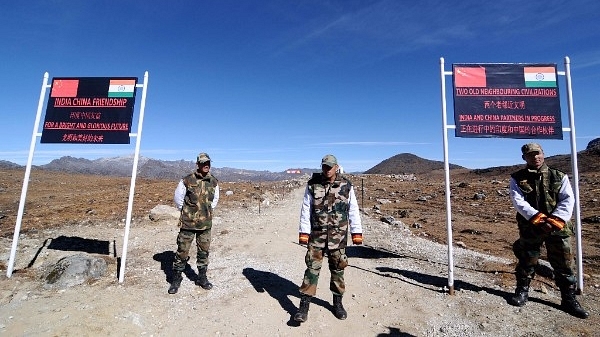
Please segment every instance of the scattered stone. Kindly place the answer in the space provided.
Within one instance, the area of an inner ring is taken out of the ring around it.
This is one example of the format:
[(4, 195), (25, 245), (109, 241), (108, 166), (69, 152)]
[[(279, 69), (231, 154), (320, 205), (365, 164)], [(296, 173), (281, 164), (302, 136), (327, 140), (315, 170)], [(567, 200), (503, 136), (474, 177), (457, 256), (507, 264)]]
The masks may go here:
[(385, 223), (392, 224), (396, 221), (395, 220), (393, 216), (388, 215), (388, 216), (381, 217), (380, 220)]
[(483, 193), (479, 192), (474, 195), (472, 199), (475, 200), (484, 200), (486, 197), (487, 196)]
[(600, 223), (600, 217), (599, 215), (596, 215), (588, 217), (582, 219), (583, 222), (592, 223)]
[(501, 189), (503, 190), (498, 190), (496, 191), (498, 195), (504, 197), (504, 196), (508, 196), (510, 193), (509, 189)]
[(483, 234), (479, 231), (472, 229), (464, 229), (466, 230), (461, 230), (460, 233), (463, 233), (477, 235), (481, 235)]
[(405, 218), (409, 216), (409, 211), (407, 210), (399, 210), (397, 213), (400, 218)]

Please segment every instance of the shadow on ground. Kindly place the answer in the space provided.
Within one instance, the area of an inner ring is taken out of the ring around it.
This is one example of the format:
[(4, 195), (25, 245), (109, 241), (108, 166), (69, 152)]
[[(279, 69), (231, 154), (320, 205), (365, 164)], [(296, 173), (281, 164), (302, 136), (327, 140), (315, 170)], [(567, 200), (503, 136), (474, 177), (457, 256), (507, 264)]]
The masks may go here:
[[(39, 248), (34, 256), (28, 264), (26, 268), (31, 268), (39, 257), (44, 248), (49, 249), (63, 251), (78, 251), (91, 254), (110, 255), (110, 242), (104, 240), (88, 239), (77, 237), (60, 236), (56, 238), (47, 238)], [(116, 251), (112, 251), (112, 255), (116, 257)]]
[[(443, 292), (448, 291), (448, 278), (425, 274), (417, 272), (386, 267), (378, 267), (375, 273), (383, 277), (392, 277), (429, 290)], [(348, 257), (371, 259), (398, 258), (408, 258), (426, 261), (426, 260), (399, 254), (395, 252), (376, 247), (363, 245), (359, 246), (349, 246), (346, 250)], [(502, 298), (510, 305), (507, 300), (514, 294), (492, 288), (479, 286), (471, 283), (460, 280), (454, 280), (454, 290), (458, 291), (463, 290), (473, 291), (477, 292), (484, 291)], [(552, 268), (544, 264), (538, 264), (536, 267), (536, 274), (538, 274), (538, 281), (550, 285), (547, 280), (551, 281), (554, 277)], [(543, 304), (556, 309), (561, 310), (560, 304), (558, 304), (530, 296), (529, 301)], [(490, 270), (481, 270), (456, 266), (456, 268), (467, 269), (475, 272), (493, 274), (501, 273), (514, 274), (514, 271)], [(364, 271), (373, 272), (356, 266), (350, 266)], [(396, 273), (399, 277), (392, 275)], [(433, 290), (430, 286), (437, 288)]]
[[(277, 301), (280, 305), (290, 316), (288, 323), (289, 326), (299, 326), (300, 324), (294, 321), (293, 317), (297, 310), (296, 305), (290, 300), (289, 296), (298, 298), (298, 304), (299, 302), (299, 296), (298, 285), (278, 275), (271, 272), (258, 270), (251, 268), (243, 268), (243, 274), (250, 282), (257, 292), (266, 292)], [(312, 298), (311, 305), (319, 305), (331, 311), (333, 310), (332, 305), (328, 302), (315, 297)]]
[(92, 239), (88, 239), (77, 237), (58, 236), (60, 237), (52, 239), (50, 243), (47, 248), (49, 249), (65, 251), (79, 251), (88, 253), (93, 254), (110, 255), (110, 242), (108, 241)]
[[(417, 272), (385, 267), (376, 268), (379, 273), (376, 273), (384, 277), (391, 277), (432, 291), (443, 292), (447, 291), (448, 281), (446, 278)], [(463, 290), (468, 291), (479, 292), (483, 291), (490, 294), (497, 296), (505, 300), (507, 305), (510, 305), (508, 301), (513, 294), (508, 292), (488, 287), (481, 286), (460, 280), (454, 280), (454, 287), (455, 291), (459, 291)], [(561, 308), (559, 304), (551, 302), (531, 296), (533, 294), (530, 292), (529, 301), (543, 304), (556, 309), (561, 310)], [(427, 285), (435, 287), (433, 289)]]
[[(153, 255), (153, 260), (160, 262), (161, 269), (165, 275), (165, 281), (170, 284), (173, 278), (174, 273), (172, 267), (175, 260), (175, 253), (172, 251), (165, 251)], [(197, 281), (198, 275), (194, 269), (187, 263), (183, 273), (187, 278), (193, 282)]]
[(400, 329), (392, 327), (386, 327), (389, 329), (389, 333), (381, 333), (376, 336), (379, 337), (388, 337), (386, 336), (395, 337), (415, 337), (417, 336), (408, 333), (402, 332)]
[(350, 258), (380, 259), (385, 258), (402, 258), (407, 256), (399, 255), (398, 253), (380, 248), (377, 248), (366, 245), (359, 245), (355, 246), (348, 246), (346, 249), (346, 255)]

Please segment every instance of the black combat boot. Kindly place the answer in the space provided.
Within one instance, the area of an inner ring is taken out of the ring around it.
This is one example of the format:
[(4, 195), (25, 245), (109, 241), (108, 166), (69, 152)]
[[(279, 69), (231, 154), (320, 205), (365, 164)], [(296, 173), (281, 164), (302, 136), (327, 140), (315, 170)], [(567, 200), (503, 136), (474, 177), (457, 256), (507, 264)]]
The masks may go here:
[(213, 285), (209, 282), (206, 275), (207, 267), (199, 267), (198, 274), (198, 278), (196, 279), (195, 284), (201, 287), (206, 290), (208, 290), (212, 289)]
[(308, 295), (302, 294), (300, 303), (299, 308), (297, 312), (294, 316), (294, 321), (299, 322), (306, 322), (308, 317), (308, 313), (309, 307), (312, 297)]
[(586, 319), (589, 315), (581, 306), (577, 300), (575, 296), (575, 285), (564, 286), (560, 287), (562, 300), (561, 303), (561, 308), (566, 312), (574, 316), (579, 318)]
[(177, 293), (183, 279), (180, 271), (175, 271), (171, 282), (170, 288), (168, 289), (168, 293), (171, 294), (175, 294)]
[(341, 320), (343, 320), (347, 318), (347, 313), (342, 304), (342, 295), (333, 294), (333, 309), (335, 317)]
[(517, 281), (517, 285), (515, 291), (515, 295), (510, 298), (508, 302), (512, 305), (521, 307), (527, 302), (528, 298), (529, 285), (531, 280), (528, 278), (518, 278)]

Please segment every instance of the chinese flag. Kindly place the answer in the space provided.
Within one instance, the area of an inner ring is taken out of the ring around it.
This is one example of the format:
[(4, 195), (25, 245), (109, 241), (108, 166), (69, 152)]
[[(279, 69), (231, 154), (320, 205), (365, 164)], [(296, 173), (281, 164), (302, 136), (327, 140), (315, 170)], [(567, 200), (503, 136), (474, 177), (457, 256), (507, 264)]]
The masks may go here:
[(77, 97), (79, 81), (78, 79), (71, 79), (67, 80), (63, 79), (53, 80), (53, 83), (50, 97)]
[(486, 73), (484, 67), (454, 67), (454, 75), (455, 87), (486, 87)]

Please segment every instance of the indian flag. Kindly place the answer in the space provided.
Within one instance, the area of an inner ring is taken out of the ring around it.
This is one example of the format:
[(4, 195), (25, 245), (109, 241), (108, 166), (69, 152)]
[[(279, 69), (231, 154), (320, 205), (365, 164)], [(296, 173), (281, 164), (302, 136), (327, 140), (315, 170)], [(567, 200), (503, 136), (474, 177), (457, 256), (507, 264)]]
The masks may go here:
[(135, 89), (135, 80), (119, 80), (111, 79), (109, 84), (108, 97), (133, 97)]
[(556, 87), (556, 72), (554, 67), (524, 67), (524, 73), (525, 87)]

